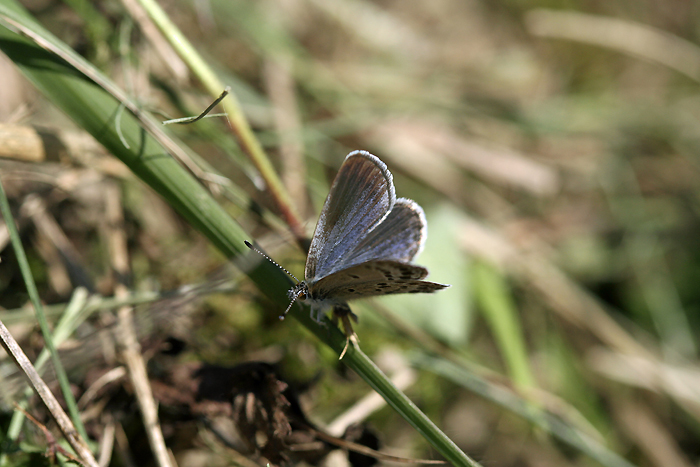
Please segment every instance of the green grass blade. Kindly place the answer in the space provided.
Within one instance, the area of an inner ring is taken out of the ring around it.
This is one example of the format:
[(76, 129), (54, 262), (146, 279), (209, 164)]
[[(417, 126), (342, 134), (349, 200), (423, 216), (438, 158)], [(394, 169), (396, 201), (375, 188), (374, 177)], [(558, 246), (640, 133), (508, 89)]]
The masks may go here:
[(558, 439), (578, 450), (607, 467), (634, 467), (634, 465), (613, 452), (585, 433), (555, 415), (535, 407), (529, 402), (513, 393), (495, 385), (477, 375), (446, 360), (422, 354), (416, 354), (411, 360), (416, 367), (435, 373), (483, 397), (528, 420), (534, 425)]
[[(77, 288), (73, 294), (71, 299), (59, 321), (55, 327), (52, 339), (58, 347), (68, 338), (82, 321), (81, 316), (81, 312), (85, 307), (87, 299), (87, 291), (83, 288)], [(13, 414), (7, 432), (8, 439), (15, 441), (18, 439), (23, 422), (25, 418), (24, 412), (20, 410), (16, 410)], [(41, 373), (50, 356), (49, 349), (44, 348), (34, 363), (36, 370)], [(27, 387), (23, 394), (25, 399), (17, 403), (22, 410), (28, 408), (28, 400), (32, 393), (32, 387)], [(0, 457), (0, 465), (5, 465), (6, 459), (6, 453), (2, 453)]]
[[(222, 102), (231, 126), (237, 137), (240, 145), (256, 166), (268, 186), (269, 191), (276, 203), (278, 208), (294, 233), (299, 237), (303, 236), (303, 229), (298, 213), (286, 189), (277, 175), (273, 166), (243, 113), (241, 105), (235, 94), (231, 93), (229, 97)], [(224, 85), (212, 69), (201, 56), (187, 38), (173, 23), (157, 2), (153, 0), (139, 0), (142, 6), (173, 47), (200, 80), (213, 98), (223, 91)]]
[(84, 440), (88, 439), (87, 434), (81, 420), (75, 399), (72, 393), (66, 372), (61, 362), (46, 318), (38, 291), (32, 275), (28, 260), (12, 215), (8, 199), (0, 179), (0, 211), (5, 221), (13, 248), (31, 301), (44, 339), (46, 348), (50, 354), (56, 375), (59, 382), (64, 399), (73, 422), (80, 435)]
[[(123, 111), (120, 124), (121, 133), (129, 144), (129, 148), (125, 147), (115, 129), (114, 116), (119, 114), (120, 103), (101, 88), (81, 75), (69, 64), (9, 30), (0, 28), (0, 47), (35, 85), (57, 106), (94, 137), (170, 203), (194, 227), (203, 233), (226, 257), (233, 258), (266, 295), (283, 309), (288, 301), (286, 292), (291, 285), (290, 279), (280, 270), (266, 261), (261, 262), (257, 254), (243, 256), (247, 249), (243, 242), (248, 237), (243, 230), (193, 177), (160, 146), (154, 138), (143, 129), (132, 114)], [(351, 349), (342, 361), (353, 369), (434, 446), (448, 461), (457, 466), (477, 466), (478, 464), (467, 456), (418, 409), (361, 351)], [(322, 340), (340, 353), (345, 343), (344, 335), (329, 323), (325, 328), (312, 321), (306, 308), (295, 307), (292, 314)], [(7, 13), (9, 0), (2, 0), (0, 13)], [(58, 41), (47, 33), (37, 30), (49, 40)], [(83, 61), (81, 57), (71, 53), (71, 59)], [(17, 6), (9, 12), (17, 17)]]
[(561, 418), (555, 415), (537, 408), (532, 404), (513, 393), (495, 385), (473, 373), (453, 363), (443, 359), (421, 354), (413, 356), (412, 361), (418, 368), (433, 372), (485, 398), (526, 419), (539, 428), (590, 457), (606, 467), (634, 467), (634, 465), (610, 450), (588, 435)]
[(516, 385), (520, 388), (534, 387), (535, 381), (528, 360), (522, 332), (515, 307), (503, 278), (493, 267), (482, 262), (475, 262), (473, 269), (474, 279), (474, 288), (479, 306), (497, 341), (509, 372)]

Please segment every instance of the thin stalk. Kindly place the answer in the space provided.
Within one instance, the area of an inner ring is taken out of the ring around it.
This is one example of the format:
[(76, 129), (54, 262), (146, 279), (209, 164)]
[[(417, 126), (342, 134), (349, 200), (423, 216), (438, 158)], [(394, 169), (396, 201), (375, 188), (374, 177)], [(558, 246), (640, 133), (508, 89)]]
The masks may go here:
[[(54, 329), (53, 339), (58, 346), (68, 338), (82, 321), (85, 315), (80, 312), (85, 308), (87, 297), (87, 291), (83, 288), (78, 288), (74, 292), (69, 303), (66, 307), (64, 313)], [(32, 387), (27, 387), (23, 394), (24, 399), (18, 402), (19, 410), (14, 411), (7, 433), (7, 439), (15, 441), (18, 439), (25, 416), (24, 410), (28, 407), (28, 399), (32, 393)], [(48, 349), (44, 348), (34, 363), (36, 370), (41, 373), (47, 362), (50, 357)], [(6, 465), (7, 459), (7, 454), (3, 452), (0, 458), (0, 466)]]
[(23, 246), (13, 218), (8, 199), (0, 178), (0, 211), (5, 221), (16, 256), (30, 299), (35, 310), (37, 319), (48, 351), (50, 355), (63, 396), (74, 424), (78, 432), (83, 439), (88, 439), (85, 428), (81, 420), (77, 405), (72, 393), (66, 372), (61, 362), (53, 340), (52, 334), (45, 316), (41, 302)]
[[(250, 158), (267, 184), (268, 189), (280, 212), (294, 234), (299, 240), (306, 235), (294, 204), (278, 176), (273, 166), (251, 128), (242, 110), (240, 103), (235, 94), (231, 93), (228, 98), (223, 100), (222, 105), (227, 114), (230, 127), (237, 138), (242, 149)], [(142, 6), (156, 25), (179, 55), (202, 83), (212, 97), (216, 99), (226, 86), (188, 40), (171, 20), (155, 0), (139, 0)]]

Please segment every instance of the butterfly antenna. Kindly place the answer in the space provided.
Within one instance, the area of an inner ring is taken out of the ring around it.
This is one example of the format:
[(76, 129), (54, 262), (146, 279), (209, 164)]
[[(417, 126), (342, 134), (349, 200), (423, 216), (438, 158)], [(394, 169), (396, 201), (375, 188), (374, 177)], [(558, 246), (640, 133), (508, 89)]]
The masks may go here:
[[(273, 264), (282, 270), (295, 280), (298, 284), (300, 282), (299, 279), (286, 269), (273, 260), (267, 255), (255, 247), (249, 242), (246, 240), (244, 242), (247, 247), (256, 252), (265, 258)], [(285, 312), (284, 315), (286, 315), (291, 306), (291, 303)], [(280, 317), (283, 319), (284, 316)]]
[(293, 305), (295, 303), (296, 299), (292, 299), (290, 303), (286, 309), (285, 310), (283, 314), (279, 316), (279, 318), (282, 322), (283, 321)]

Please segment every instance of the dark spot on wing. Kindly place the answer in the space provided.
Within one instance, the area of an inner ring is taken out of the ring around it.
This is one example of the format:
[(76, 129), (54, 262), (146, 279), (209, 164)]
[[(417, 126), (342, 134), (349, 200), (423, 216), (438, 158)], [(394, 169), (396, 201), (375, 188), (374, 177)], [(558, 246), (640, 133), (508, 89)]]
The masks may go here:
[(377, 269), (380, 273), (386, 277), (387, 276), (392, 275), (392, 271), (384, 268), (379, 267)]
[(360, 276), (353, 274), (349, 274), (349, 278), (350, 277), (354, 279), (360, 279)]

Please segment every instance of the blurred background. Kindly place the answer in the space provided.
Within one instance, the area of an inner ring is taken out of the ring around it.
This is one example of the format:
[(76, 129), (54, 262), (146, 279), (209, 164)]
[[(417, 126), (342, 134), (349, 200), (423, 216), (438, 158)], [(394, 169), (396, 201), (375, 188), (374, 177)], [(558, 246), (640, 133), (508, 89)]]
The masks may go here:
[[(700, 232), (700, 49), (697, 45), (700, 4), (688, 0), (611, 2), (286, 0), (165, 2), (159, 4), (235, 95), (279, 174), (310, 236), (334, 175), (348, 151), (364, 148), (381, 158), (393, 173), (398, 196), (416, 200), (426, 211), (429, 232), (426, 249), (416, 262), (431, 269), (429, 280), (453, 285), (434, 295), (388, 297), (354, 303), (361, 348), (468, 454), (487, 466), (700, 466)], [(142, 346), (154, 362), (162, 357), (163, 342), (178, 342), (179, 352), (154, 372), (193, 362), (227, 365), (253, 361), (275, 363), (287, 379), (305, 387), (298, 397), (307, 417), (321, 426), (331, 426), (372, 391), (296, 320), (277, 320), (281, 310), (270, 303), (163, 200), (31, 86), (5, 56), (0, 56), (0, 172), (43, 300), (56, 315), (80, 286), (99, 297), (96, 307), (103, 307), (118, 287), (108, 256), (110, 199), (121, 202), (132, 293), (143, 299), (135, 312)], [(162, 120), (199, 114), (213, 101), (134, 1), (27, 0), (24, 5), (38, 21), (119, 84), (131, 98)], [(223, 188), (214, 191), (228, 211), (275, 260), (300, 277), (306, 258), (282, 220), (261, 178), (219, 116), (185, 126), (169, 126)], [(41, 349), (23, 285), (4, 226), (0, 230), (0, 316), (27, 349)], [(231, 453), (201, 423), (171, 415), (163, 421), (166, 442), (181, 465), (230, 465)], [(72, 382), (82, 391), (115, 364), (101, 349), (101, 332), (110, 323), (92, 318), (65, 345)], [(380, 405), (362, 416), (393, 455), (434, 457), (429, 445), (390, 408)], [(5, 402), (0, 427), (7, 427), (18, 379), (7, 360), (0, 381)], [(107, 410), (122, 411), (124, 431), (133, 441), (139, 420), (112, 396), (92, 417), (96, 423)], [(16, 456), (25, 462), (43, 441), (36, 427), (26, 426), (25, 445)], [(245, 453), (234, 463), (263, 462)], [(202, 293), (177, 295), (189, 285)]]

